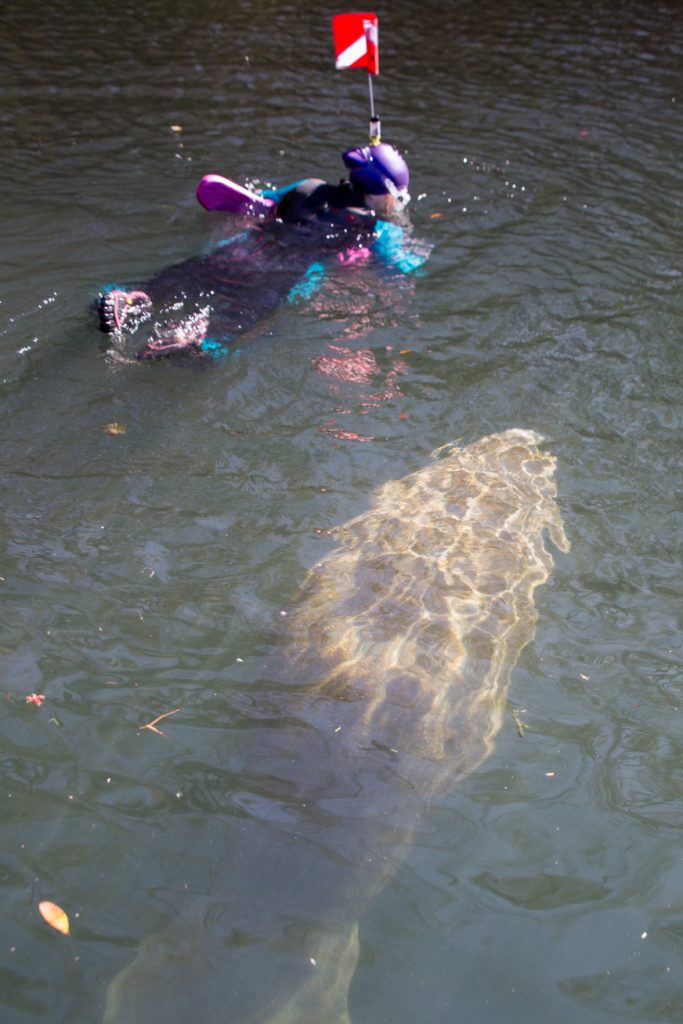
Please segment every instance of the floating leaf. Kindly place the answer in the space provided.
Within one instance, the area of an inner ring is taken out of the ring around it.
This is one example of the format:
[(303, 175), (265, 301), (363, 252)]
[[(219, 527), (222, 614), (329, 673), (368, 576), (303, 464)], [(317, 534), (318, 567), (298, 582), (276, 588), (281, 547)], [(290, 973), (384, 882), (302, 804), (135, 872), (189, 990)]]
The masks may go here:
[(70, 930), (70, 926), (68, 917), (64, 910), (58, 905), (50, 901), (41, 901), (38, 906), (39, 911), (44, 919), (50, 926), (64, 935), (68, 935)]
[(115, 436), (116, 435), (121, 435), (127, 433), (127, 428), (125, 425), (118, 422), (110, 422), (105, 425), (104, 430), (107, 434)]

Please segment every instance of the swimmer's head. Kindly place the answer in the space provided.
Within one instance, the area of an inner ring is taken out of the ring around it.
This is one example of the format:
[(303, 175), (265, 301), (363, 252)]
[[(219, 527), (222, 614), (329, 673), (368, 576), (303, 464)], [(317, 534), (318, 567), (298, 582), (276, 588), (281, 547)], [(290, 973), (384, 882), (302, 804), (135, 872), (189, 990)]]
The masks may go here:
[(346, 166), (350, 171), (349, 177), (356, 190), (363, 194), (368, 205), (381, 216), (388, 216), (398, 213), (407, 206), (410, 196), (408, 191), (409, 171), (406, 162), (395, 148), (385, 142), (377, 145), (354, 148), (343, 153), (342, 158)]

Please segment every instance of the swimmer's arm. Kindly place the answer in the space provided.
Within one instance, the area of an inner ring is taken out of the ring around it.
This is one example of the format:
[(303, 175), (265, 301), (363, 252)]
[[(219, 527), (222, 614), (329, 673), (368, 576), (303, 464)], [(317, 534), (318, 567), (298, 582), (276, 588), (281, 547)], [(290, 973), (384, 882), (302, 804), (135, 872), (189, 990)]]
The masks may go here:
[(197, 339), (188, 337), (183, 338), (157, 339), (150, 342), (138, 352), (137, 358), (142, 361), (156, 360), (183, 353), (187, 354), (194, 353), (199, 356), (217, 359), (222, 359), (231, 352), (228, 343), (214, 338), (206, 337)]
[(430, 250), (427, 245), (412, 239), (406, 239), (405, 231), (400, 225), (385, 221), (378, 221), (371, 245), (371, 250), (389, 267), (405, 274), (418, 271), (426, 262), (429, 256)]

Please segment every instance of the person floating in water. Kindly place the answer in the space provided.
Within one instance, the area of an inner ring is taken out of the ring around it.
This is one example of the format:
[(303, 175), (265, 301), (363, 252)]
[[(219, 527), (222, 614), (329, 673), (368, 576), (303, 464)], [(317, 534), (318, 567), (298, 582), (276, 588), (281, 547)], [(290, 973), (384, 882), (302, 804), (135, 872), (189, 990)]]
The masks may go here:
[(350, 171), (349, 178), (334, 186), (315, 178), (306, 179), (285, 192), (277, 207), (277, 216), (285, 222), (298, 224), (315, 222), (345, 227), (363, 225), (372, 232), (375, 228), (377, 218), (389, 222), (399, 220), (410, 199), (408, 190), (409, 172), (406, 162), (395, 148), (386, 143), (347, 150), (341, 157)]
[(230, 353), (238, 339), (271, 314), (285, 301), (309, 298), (323, 282), (329, 257), (351, 263), (376, 258), (395, 271), (408, 274), (424, 263), (427, 255), (417, 246), (408, 246), (407, 215), (409, 172), (406, 162), (393, 146), (383, 143), (348, 150), (341, 155), (350, 175), (336, 186), (316, 178), (305, 179), (288, 188), (271, 193), (277, 202), (272, 216), (220, 243), (210, 252), (165, 269), (147, 283), (130, 289), (110, 284), (98, 296), (100, 329), (120, 339), (126, 334), (147, 338), (136, 357), (146, 361), (178, 354), (221, 357)]

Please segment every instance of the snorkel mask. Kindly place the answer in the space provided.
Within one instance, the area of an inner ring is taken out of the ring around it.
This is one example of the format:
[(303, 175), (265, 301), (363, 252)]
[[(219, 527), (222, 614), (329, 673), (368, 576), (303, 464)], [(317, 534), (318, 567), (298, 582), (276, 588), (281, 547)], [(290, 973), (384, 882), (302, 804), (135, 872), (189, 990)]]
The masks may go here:
[(390, 194), (396, 200), (399, 210), (405, 208), (411, 199), (408, 191), (409, 171), (406, 162), (394, 147), (385, 143), (351, 149), (342, 154), (343, 162), (350, 171), (350, 180), (356, 189), (366, 195), (379, 195)]

